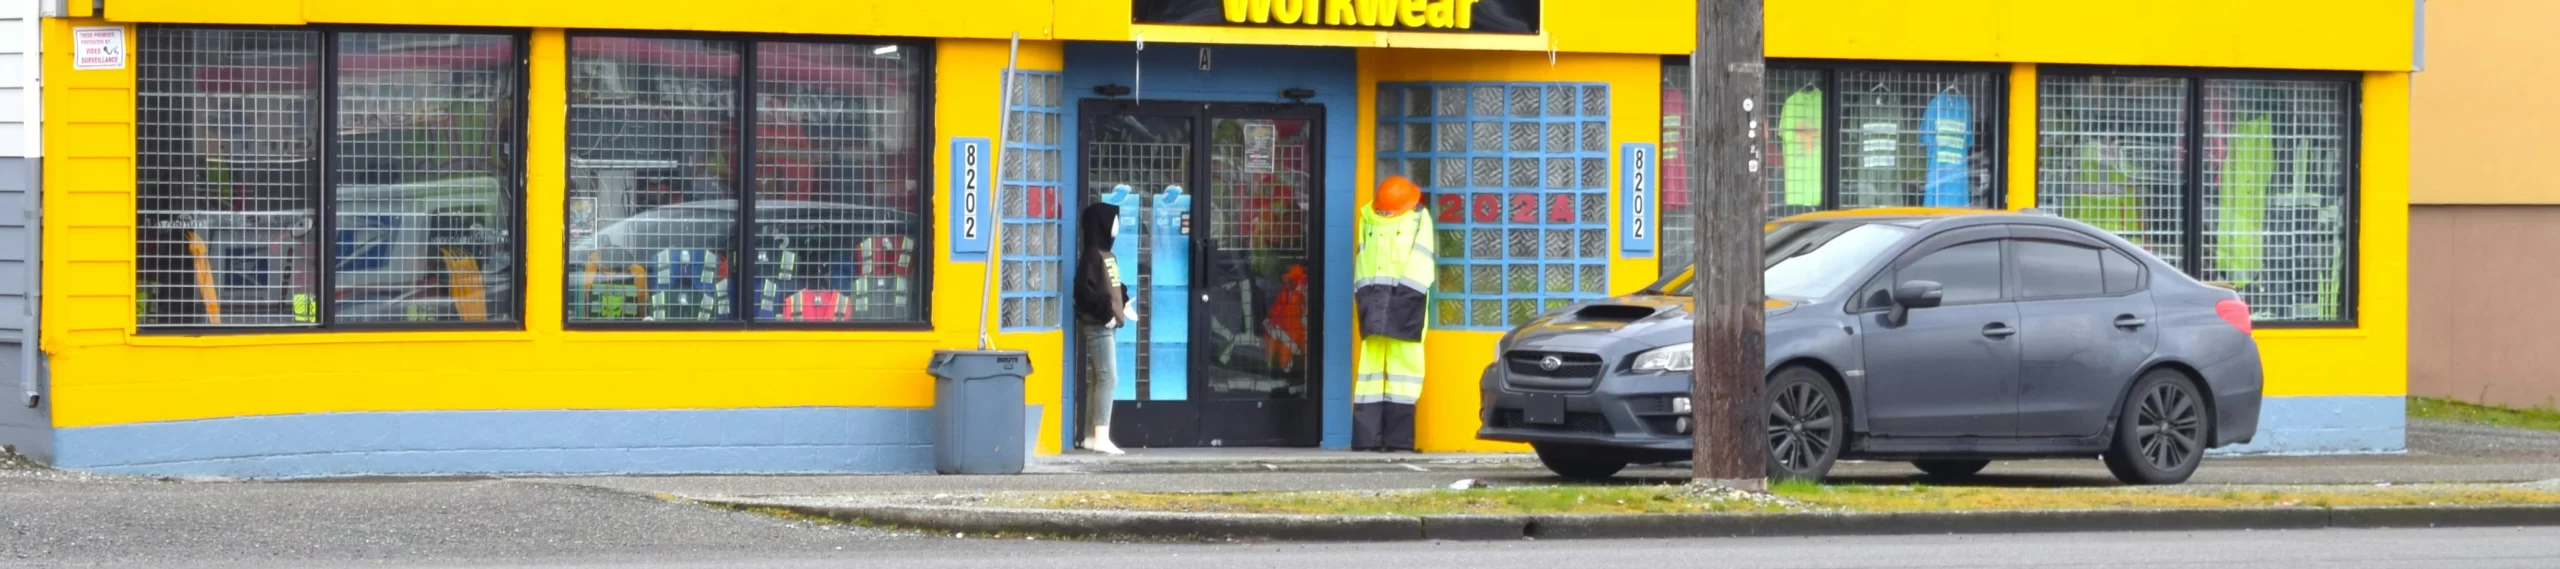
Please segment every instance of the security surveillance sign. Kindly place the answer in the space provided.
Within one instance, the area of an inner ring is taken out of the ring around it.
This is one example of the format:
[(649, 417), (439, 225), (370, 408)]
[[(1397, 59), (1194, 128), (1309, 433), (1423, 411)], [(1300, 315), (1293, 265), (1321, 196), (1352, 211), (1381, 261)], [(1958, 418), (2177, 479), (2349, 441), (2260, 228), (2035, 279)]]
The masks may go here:
[(73, 34), (75, 52), (73, 66), (75, 70), (115, 70), (126, 68), (127, 54), (124, 28), (119, 26), (104, 27), (74, 27)]

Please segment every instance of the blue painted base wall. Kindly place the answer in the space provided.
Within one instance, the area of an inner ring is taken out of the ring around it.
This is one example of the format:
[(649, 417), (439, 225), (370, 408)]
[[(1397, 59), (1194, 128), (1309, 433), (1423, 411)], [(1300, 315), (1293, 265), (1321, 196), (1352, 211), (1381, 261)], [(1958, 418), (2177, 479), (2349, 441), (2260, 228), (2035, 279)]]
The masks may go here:
[(2326, 397), (2273, 397), (2265, 399), (2262, 406), (2259, 431), (2252, 443), (2214, 450), (2215, 454), (2341, 454), (2398, 453), (2406, 451), (2406, 399), (2401, 396), (2330, 396)]
[(534, 474), (564, 475), (667, 474), (928, 473), (933, 471), (931, 410), (899, 408), (768, 408), (711, 410), (485, 411), (337, 413), (230, 418), (58, 429), (55, 467), (128, 475), (242, 478), (299, 478), (377, 475)]

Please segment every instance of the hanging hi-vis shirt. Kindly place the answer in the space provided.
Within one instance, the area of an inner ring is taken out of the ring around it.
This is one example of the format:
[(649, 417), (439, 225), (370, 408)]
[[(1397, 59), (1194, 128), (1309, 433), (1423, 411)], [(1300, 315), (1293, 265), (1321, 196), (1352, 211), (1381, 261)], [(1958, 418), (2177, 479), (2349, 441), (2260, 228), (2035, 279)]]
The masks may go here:
[(1355, 304), (1363, 334), (1417, 342), (1421, 340), (1427, 316), (1427, 294), (1436, 278), (1436, 257), (1433, 222), (1427, 213), (1419, 208), (1392, 217), (1379, 215), (1373, 208), (1364, 207), (1359, 209), (1361, 237), (1355, 263)]
[(1783, 176), (1784, 205), (1819, 207), (1822, 195), (1823, 173), (1821, 161), (1823, 133), (1821, 115), (1823, 93), (1818, 89), (1807, 89), (1788, 96), (1783, 105), (1778, 123), (1778, 138), (1782, 146), (1780, 154)]

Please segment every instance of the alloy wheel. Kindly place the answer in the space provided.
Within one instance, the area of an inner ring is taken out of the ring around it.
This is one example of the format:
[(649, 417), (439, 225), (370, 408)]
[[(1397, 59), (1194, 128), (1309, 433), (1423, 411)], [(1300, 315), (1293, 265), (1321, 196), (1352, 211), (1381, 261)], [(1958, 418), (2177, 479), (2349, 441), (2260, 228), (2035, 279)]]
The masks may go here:
[(2168, 382), (2159, 385), (2144, 396), (2135, 424), (2137, 442), (2143, 459), (2154, 468), (2166, 471), (2179, 469), (2199, 454), (2202, 448), (2202, 410), (2194, 394), (2181, 383)]
[(1767, 428), (1770, 458), (1788, 472), (1803, 472), (1827, 457), (1832, 450), (1838, 425), (1838, 413), (1832, 399), (1807, 382), (1787, 384), (1772, 398)]

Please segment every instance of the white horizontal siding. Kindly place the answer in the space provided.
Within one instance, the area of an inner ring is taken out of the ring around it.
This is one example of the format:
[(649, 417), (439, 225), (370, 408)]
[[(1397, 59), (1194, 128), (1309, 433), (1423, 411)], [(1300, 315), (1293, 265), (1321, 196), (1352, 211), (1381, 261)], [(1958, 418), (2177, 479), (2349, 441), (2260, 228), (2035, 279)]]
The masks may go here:
[(0, 157), (35, 157), (41, 155), (40, 48), (38, 2), (19, 0), (14, 2), (0, 1)]

